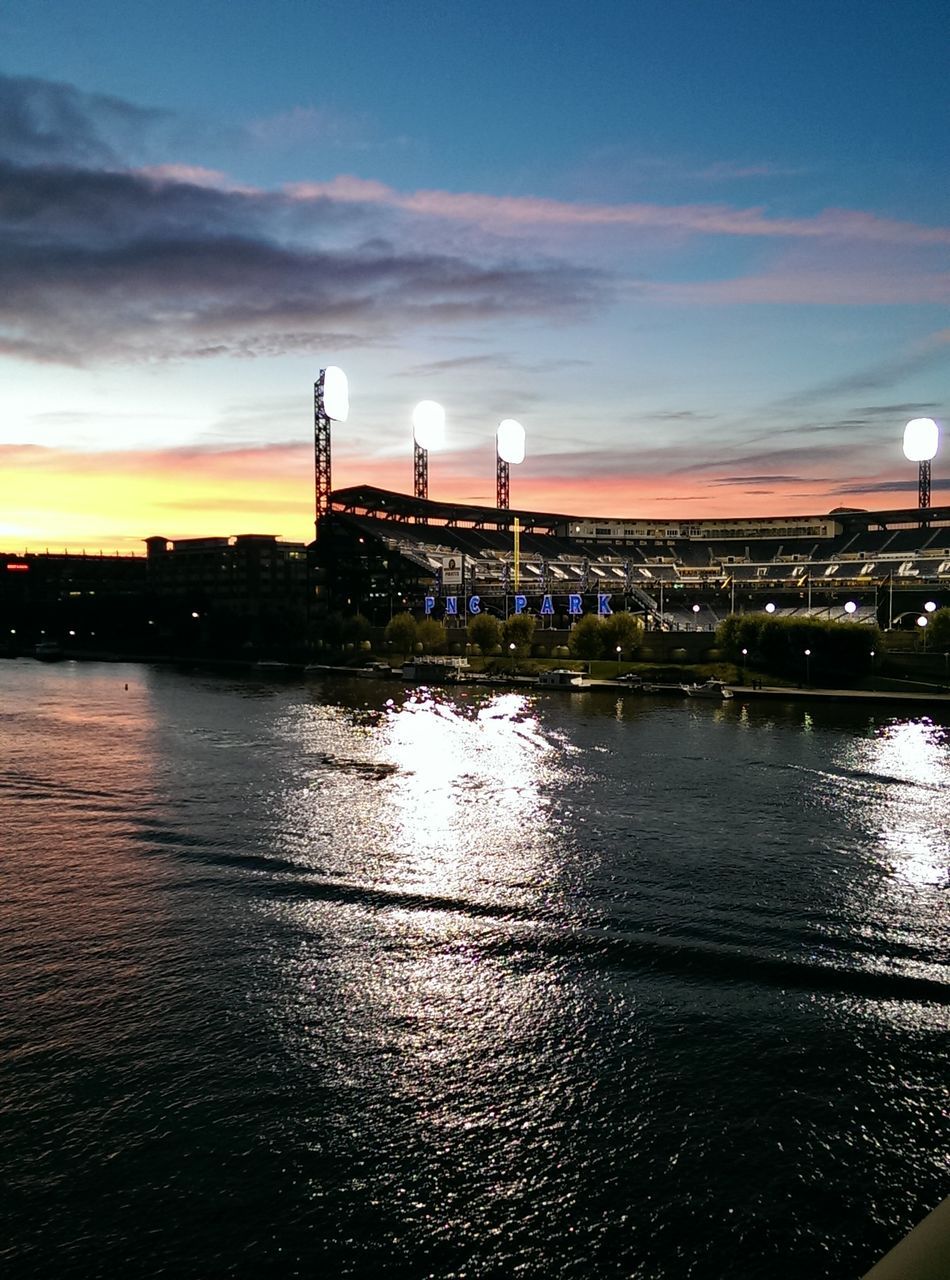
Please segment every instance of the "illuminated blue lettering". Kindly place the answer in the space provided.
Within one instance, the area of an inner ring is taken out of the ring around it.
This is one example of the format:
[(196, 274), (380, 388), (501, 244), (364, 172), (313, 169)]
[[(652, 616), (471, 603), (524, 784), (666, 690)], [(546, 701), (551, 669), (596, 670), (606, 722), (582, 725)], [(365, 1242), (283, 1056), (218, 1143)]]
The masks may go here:
[(447, 596), (445, 603), (445, 612), (446, 616), (457, 616), (457, 597), (453, 596)]
[(435, 598), (431, 596), (426, 596), (424, 602), (424, 607), (425, 615), (428, 616), (432, 613), (435, 605)]
[(468, 612), (471, 614), (479, 614), (481, 611), (480, 596), (474, 595), (469, 598), (468, 605)]
[(583, 613), (581, 594), (570, 594), (568, 598), (568, 611), (571, 616), (576, 616)]
[(550, 595), (544, 595), (542, 601), (540, 612), (542, 616), (551, 616), (555, 613), (553, 605), (552, 598)]
[(527, 605), (527, 596), (519, 594), (514, 596), (514, 608), (516, 614), (521, 614), (525, 609)]
[(609, 603), (610, 599), (610, 594), (598, 594), (598, 614), (602, 616), (612, 615), (612, 611)]

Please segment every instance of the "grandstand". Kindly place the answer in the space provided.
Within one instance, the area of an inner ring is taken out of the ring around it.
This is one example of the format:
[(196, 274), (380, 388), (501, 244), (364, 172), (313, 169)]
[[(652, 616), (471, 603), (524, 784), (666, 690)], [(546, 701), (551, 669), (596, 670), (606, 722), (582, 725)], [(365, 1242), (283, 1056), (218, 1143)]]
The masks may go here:
[[(845, 621), (878, 621), (886, 627), (900, 614), (921, 609), (926, 600), (950, 604), (950, 507), (877, 511), (838, 510), (825, 515), (697, 520), (606, 519), (432, 501), (370, 486), (334, 490), (319, 529), (316, 555), (326, 574), (329, 600), (337, 607), (360, 611), (379, 624), (403, 607), (439, 617), (456, 609), (463, 618), (475, 596), (478, 609), (504, 616), (520, 606), (562, 623), (579, 612), (571, 597), (580, 595), (583, 612), (597, 611), (601, 596), (609, 596), (609, 608), (642, 613), (648, 626), (671, 630), (712, 630), (726, 614), (761, 609), (768, 601), (779, 614), (805, 613)], [(849, 614), (843, 607), (850, 600), (858, 607)]]

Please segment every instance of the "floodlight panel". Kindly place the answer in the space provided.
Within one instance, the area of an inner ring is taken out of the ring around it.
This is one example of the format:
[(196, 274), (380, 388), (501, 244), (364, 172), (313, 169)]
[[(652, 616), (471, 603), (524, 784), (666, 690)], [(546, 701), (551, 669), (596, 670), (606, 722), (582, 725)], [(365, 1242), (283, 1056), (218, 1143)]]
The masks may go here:
[(328, 366), (323, 373), (323, 403), (324, 411), (329, 418), (333, 420), (343, 422), (347, 420), (349, 407), (348, 396), (348, 380), (342, 369), (336, 366)]
[(512, 464), (519, 464), (524, 461), (525, 453), (525, 429), (519, 422), (513, 419), (504, 419), (499, 426), (496, 434), (498, 455), (505, 462)]
[(421, 448), (427, 450), (439, 449), (444, 444), (445, 414), (443, 407), (435, 401), (423, 400), (416, 405), (412, 415), (412, 421), (415, 443)]
[(929, 418), (917, 418), (906, 423), (903, 440), (903, 448), (905, 456), (909, 461), (921, 462), (931, 460), (937, 452), (939, 433), (936, 422)]

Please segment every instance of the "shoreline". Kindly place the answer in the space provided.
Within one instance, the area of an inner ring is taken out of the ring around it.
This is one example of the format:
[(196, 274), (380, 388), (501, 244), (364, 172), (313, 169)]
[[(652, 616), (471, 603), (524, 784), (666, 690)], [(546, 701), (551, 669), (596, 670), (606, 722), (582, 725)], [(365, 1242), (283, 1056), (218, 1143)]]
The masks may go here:
[[(589, 692), (619, 692), (629, 696), (676, 698), (688, 696), (672, 686), (648, 692), (628, 683), (609, 678), (586, 678), (582, 686), (540, 688), (535, 675), (489, 675), (471, 672), (446, 683), (408, 680), (396, 672), (367, 675), (362, 667), (191, 657), (170, 657), (163, 655), (129, 655), (67, 651), (55, 660), (47, 662), (27, 654), (6, 657), (5, 661), (14, 662), (20, 659), (52, 666), (71, 661), (147, 665), (216, 671), (275, 679), (309, 679), (340, 678), (400, 681), (408, 687), (456, 687), (532, 689), (546, 692), (583, 694)], [(819, 686), (757, 686), (724, 682), (733, 695), (730, 701), (810, 701), (861, 704), (893, 704), (920, 707), (929, 705), (950, 706), (950, 691), (922, 691), (898, 689), (849, 689)]]

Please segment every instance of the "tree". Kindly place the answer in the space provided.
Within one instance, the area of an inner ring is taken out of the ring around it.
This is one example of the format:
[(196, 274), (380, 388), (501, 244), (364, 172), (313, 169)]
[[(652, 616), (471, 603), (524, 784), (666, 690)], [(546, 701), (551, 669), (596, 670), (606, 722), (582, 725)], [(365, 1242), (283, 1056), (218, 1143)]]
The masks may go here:
[(625, 611), (621, 611), (608, 616), (603, 620), (602, 631), (607, 657), (615, 657), (618, 645), (622, 650), (622, 656), (630, 658), (640, 645), (643, 632), (643, 624), (641, 619)]
[(487, 653), (493, 648), (500, 645), (502, 637), (502, 626), (499, 620), (491, 614), (481, 613), (471, 618), (467, 628), (469, 640), (473, 644), (479, 645), (483, 653)]
[(570, 634), (570, 647), (572, 654), (578, 657), (590, 660), (599, 658), (604, 650), (604, 623), (598, 615), (588, 614), (580, 618), (576, 623)]
[(367, 618), (359, 612), (344, 618), (342, 625), (342, 634), (345, 641), (357, 644), (369, 638), (371, 631), (371, 626)]
[(536, 620), (534, 616), (526, 613), (512, 615), (505, 621), (503, 629), (503, 645), (506, 650), (514, 642), (517, 655), (521, 657), (530, 655), (532, 642), (536, 627)]
[(417, 639), (417, 624), (413, 616), (408, 612), (402, 612), (394, 616), (386, 627), (385, 634), (386, 638), (392, 645), (396, 652), (404, 655), (412, 653)]
[(950, 651), (950, 608), (943, 607), (932, 614), (926, 630), (926, 638), (928, 649), (936, 651)]
[(424, 654), (435, 654), (444, 652), (446, 644), (446, 634), (443, 624), (431, 618), (426, 618), (417, 625), (416, 637), (417, 643), (421, 643)]

